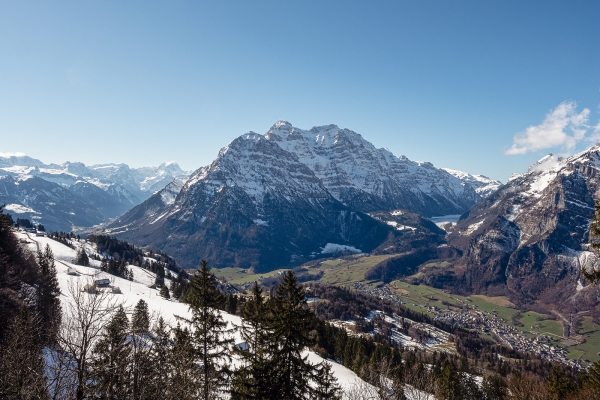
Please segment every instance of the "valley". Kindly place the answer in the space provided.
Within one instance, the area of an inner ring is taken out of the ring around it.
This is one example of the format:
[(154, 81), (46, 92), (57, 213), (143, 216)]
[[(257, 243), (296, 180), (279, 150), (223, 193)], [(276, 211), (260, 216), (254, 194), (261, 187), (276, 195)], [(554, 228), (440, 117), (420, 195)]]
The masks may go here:
[[(334, 259), (329, 259), (293, 269), (300, 277), (304, 277), (308, 286), (314, 282), (346, 287), (356, 291), (387, 300), (451, 325), (478, 332), (480, 336), (508, 346), (517, 350), (536, 354), (547, 360), (558, 362), (580, 369), (593, 362), (600, 360), (600, 327), (592, 322), (592, 318), (585, 314), (574, 316), (574, 324), (570, 336), (566, 336), (569, 330), (568, 325), (555, 315), (543, 314), (529, 310), (519, 310), (506, 296), (490, 296), (474, 294), (467, 296), (459, 295), (423, 284), (411, 284), (413, 276), (385, 284), (378, 280), (368, 280), (364, 278), (365, 273), (375, 265), (398, 254), (387, 255), (357, 255)], [(231, 283), (248, 289), (254, 281), (265, 284), (273, 284), (286, 269), (278, 269), (264, 274), (254, 274), (245, 269), (232, 267), (215, 269), (215, 274)], [(420, 268), (427, 268), (444, 266), (445, 261), (435, 263), (426, 263)]]

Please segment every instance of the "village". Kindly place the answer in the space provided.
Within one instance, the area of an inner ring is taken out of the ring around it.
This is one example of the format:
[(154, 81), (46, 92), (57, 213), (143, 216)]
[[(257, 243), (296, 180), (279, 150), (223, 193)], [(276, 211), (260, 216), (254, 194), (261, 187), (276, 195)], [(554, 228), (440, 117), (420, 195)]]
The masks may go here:
[[(487, 335), (492, 337), (498, 342), (520, 352), (527, 352), (535, 354), (548, 361), (570, 366), (580, 371), (583, 367), (581, 360), (567, 358), (567, 348), (554, 345), (551, 337), (547, 335), (521, 331), (509, 324), (495, 312), (486, 312), (478, 309), (473, 305), (463, 303), (461, 308), (457, 310), (441, 309), (437, 307), (424, 304), (411, 303), (409, 298), (405, 298), (393, 292), (388, 284), (378, 287), (370, 287), (358, 282), (352, 284), (352, 288), (372, 296), (391, 301), (393, 304), (408, 305), (419, 308), (433, 316), (435, 321), (439, 321), (454, 326), (478, 332), (482, 335)], [(411, 326), (427, 331), (430, 337), (426, 345), (419, 345), (421, 348), (432, 351), (449, 348), (447, 346), (449, 334), (429, 324), (412, 322)], [(392, 338), (406, 347), (415, 347), (415, 341), (395, 331)], [(400, 322), (397, 317), (386, 315), (386, 320), (396, 325)], [(527, 336), (527, 332), (534, 337)]]

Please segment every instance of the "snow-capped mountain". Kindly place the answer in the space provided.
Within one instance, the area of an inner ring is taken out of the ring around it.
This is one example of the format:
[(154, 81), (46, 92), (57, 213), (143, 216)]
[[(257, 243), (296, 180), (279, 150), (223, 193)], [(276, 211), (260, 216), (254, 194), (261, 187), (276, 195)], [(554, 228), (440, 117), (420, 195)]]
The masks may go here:
[(130, 241), (145, 245), (149, 244), (177, 255), (178, 261), (186, 267), (194, 267), (203, 258), (217, 266), (232, 265), (251, 267), (258, 271), (270, 269), (307, 259), (330, 249), (353, 248), (362, 251), (370, 251), (382, 242), (391, 231), (390, 227), (362, 213), (353, 211), (334, 198), (316, 175), (292, 153), (286, 151), (275, 142), (255, 133), (250, 132), (237, 138), (221, 151), (213, 163), (196, 171), (176, 195), (177, 187), (166, 188), (109, 225), (109, 232)]
[(491, 179), (483, 175), (470, 174), (470, 173), (448, 168), (441, 168), (445, 171), (449, 173), (459, 179), (463, 182), (469, 184), (476, 192), (482, 199), (488, 196), (492, 193), (499, 189), (503, 185), (500, 181)]
[(563, 308), (579, 307), (579, 303), (594, 303), (595, 293), (580, 277), (581, 267), (591, 268), (598, 261), (588, 246), (588, 231), (590, 220), (594, 213), (594, 199), (598, 198), (600, 187), (600, 144), (574, 156), (564, 159), (549, 154), (530, 167), (526, 173), (514, 176), (505, 185), (472, 208), (465, 220), (459, 221), (449, 238), (450, 244), (464, 249), (464, 255), (459, 264), (464, 265), (464, 282), (474, 290), (508, 294), (521, 302), (537, 301)]
[(78, 227), (90, 227), (121, 215), (176, 179), (187, 178), (188, 174), (180, 169), (176, 163), (162, 164), (158, 167), (130, 168), (125, 164), (108, 164), (88, 166), (79, 162), (68, 162), (61, 164), (45, 164), (39, 160), (20, 154), (14, 155), (0, 154), (0, 179), (4, 189), (0, 194), (0, 204), (7, 204), (7, 210), (16, 218), (26, 218), (36, 220), (51, 229), (69, 231)]
[(264, 136), (268, 140), (276, 143), (285, 150), (296, 155), (299, 161), (311, 169), (333, 196), (347, 206), (365, 212), (401, 208), (415, 211), (427, 216), (451, 214), (459, 214), (466, 211), (482, 197), (471, 183), (454, 175), (427, 162), (414, 162), (403, 156), (397, 157), (386, 149), (378, 149), (356, 132), (331, 125), (317, 127), (307, 130), (296, 128), (286, 121), (277, 121)]

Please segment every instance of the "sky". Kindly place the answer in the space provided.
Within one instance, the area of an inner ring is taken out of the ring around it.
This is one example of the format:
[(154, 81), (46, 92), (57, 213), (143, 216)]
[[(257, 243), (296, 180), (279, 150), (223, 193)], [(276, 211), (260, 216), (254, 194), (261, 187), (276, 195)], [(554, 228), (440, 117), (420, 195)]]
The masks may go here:
[(41, 2), (0, 0), (0, 153), (20, 152), (47, 162), (81, 161), (87, 164), (123, 162), (135, 168), (173, 160), (189, 171), (211, 163), (221, 148), (246, 131), (265, 132), (278, 120), (286, 120), (301, 129), (330, 124), (354, 130), (378, 147), (387, 147), (396, 155), (506, 181), (512, 173), (520, 173), (547, 153), (570, 155), (600, 140), (600, 24), (600, 2), (596, 1), (322, 1), (163, 1)]

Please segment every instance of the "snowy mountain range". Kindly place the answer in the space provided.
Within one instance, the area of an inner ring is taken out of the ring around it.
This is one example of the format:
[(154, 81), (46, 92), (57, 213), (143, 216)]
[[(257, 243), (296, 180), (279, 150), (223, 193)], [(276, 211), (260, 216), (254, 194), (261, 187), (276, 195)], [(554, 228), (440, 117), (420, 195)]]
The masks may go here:
[(49, 226), (51, 229), (69, 231), (77, 227), (89, 227), (119, 216), (163, 188), (175, 179), (186, 179), (189, 174), (181, 169), (176, 163), (165, 163), (155, 167), (131, 168), (125, 164), (105, 164), (89, 166), (79, 162), (68, 162), (61, 164), (45, 164), (39, 160), (20, 154), (12, 155), (0, 154), (0, 204), (6, 204), (6, 210), (16, 218), (28, 218)]
[[(304, 130), (292, 127), (288, 122), (278, 121), (263, 135), (252, 132), (242, 135), (223, 148), (214, 162), (194, 172), (181, 189), (176, 185), (165, 188), (109, 225), (108, 232), (140, 245), (151, 245), (176, 255), (183, 266), (193, 267), (202, 257), (217, 265), (237, 265), (264, 270), (311, 258), (329, 249), (354, 249), (360, 251), (371, 251), (396, 231), (389, 225), (376, 220), (363, 213), (376, 210), (406, 209), (428, 215), (462, 213), (482, 197), (470, 183), (428, 163), (413, 162), (404, 157), (396, 157), (388, 150), (376, 148), (357, 133), (331, 125)], [(474, 176), (463, 174), (470, 180)]]
[(594, 213), (594, 201), (600, 191), (600, 144), (569, 158), (561, 158), (550, 154), (533, 165), (523, 175), (514, 175), (508, 183), (472, 208), (466, 218), (458, 223), (449, 237), (449, 243), (464, 250), (464, 254), (459, 263), (460, 277), (469, 288), (478, 292), (508, 295), (520, 302), (536, 301), (550, 306), (568, 308), (574, 313), (582, 307), (595, 307), (596, 292), (593, 285), (589, 286), (580, 275), (581, 267), (593, 268), (598, 260), (590, 250), (588, 232), (590, 221)]

